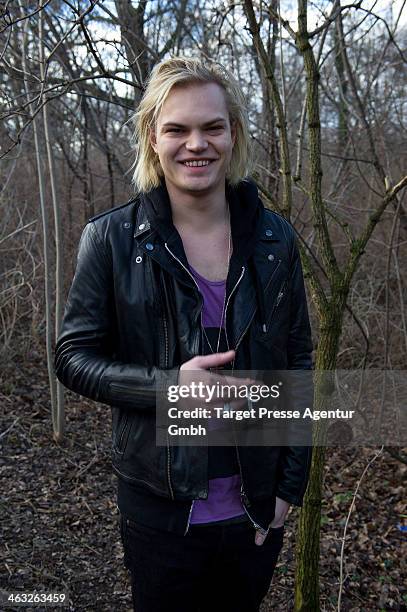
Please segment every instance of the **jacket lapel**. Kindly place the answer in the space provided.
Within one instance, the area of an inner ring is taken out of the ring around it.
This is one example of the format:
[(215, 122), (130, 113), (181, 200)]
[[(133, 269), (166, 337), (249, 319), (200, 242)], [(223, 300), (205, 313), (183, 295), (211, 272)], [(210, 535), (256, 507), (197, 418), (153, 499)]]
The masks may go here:
[[(240, 259), (240, 269), (245, 268), (244, 274), (236, 289), (235, 295), (232, 303), (228, 329), (228, 335), (231, 340), (230, 347), (235, 348), (239, 345), (255, 314), (262, 298), (257, 294), (262, 290), (266, 313), (271, 310), (278, 293), (278, 283), (273, 283), (273, 279), (278, 275), (281, 264), (281, 259), (278, 255), (278, 248), (275, 248), (280, 239), (272, 228), (272, 224), (268, 222), (263, 210), (261, 221), (258, 226), (256, 236), (252, 238), (254, 245), (254, 250), (251, 255), (251, 264), (248, 258)], [(237, 262), (234, 267), (236, 276), (238, 266)], [(270, 293), (271, 284), (274, 290)]]
[(188, 265), (180, 236), (174, 226), (171, 227), (172, 231), (167, 233), (167, 239), (165, 242), (156, 229), (151, 226), (143, 201), (141, 201), (138, 208), (134, 238), (137, 242), (139, 248), (148, 257), (154, 260), (164, 269), (177, 279), (181, 283), (189, 287), (195, 287), (193, 282), (186, 272), (183, 266), (187, 267)]

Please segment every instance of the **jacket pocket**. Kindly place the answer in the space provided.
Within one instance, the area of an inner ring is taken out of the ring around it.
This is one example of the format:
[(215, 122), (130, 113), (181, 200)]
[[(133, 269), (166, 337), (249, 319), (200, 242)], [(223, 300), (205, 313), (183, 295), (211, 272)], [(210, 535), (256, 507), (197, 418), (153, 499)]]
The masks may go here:
[[(270, 329), (276, 318), (281, 312), (285, 313), (281, 309), (288, 292), (288, 279), (286, 278), (279, 283), (277, 293), (274, 287), (271, 291), (274, 293), (275, 297), (271, 304), (271, 308), (268, 314), (265, 323), (265, 327), (260, 321), (255, 335), (261, 340), (265, 340), (270, 341)], [(266, 309), (268, 306), (268, 301), (269, 297), (265, 295), (266, 303)]]
[(266, 322), (267, 328), (269, 328), (278, 309), (286, 294), (287, 290), (288, 281), (286, 278), (281, 284), (275, 300), (274, 304), (268, 317)]
[(117, 453), (122, 455), (124, 453), (127, 443), (129, 428), (131, 423), (129, 415), (125, 414), (119, 427), (115, 438), (114, 451)]

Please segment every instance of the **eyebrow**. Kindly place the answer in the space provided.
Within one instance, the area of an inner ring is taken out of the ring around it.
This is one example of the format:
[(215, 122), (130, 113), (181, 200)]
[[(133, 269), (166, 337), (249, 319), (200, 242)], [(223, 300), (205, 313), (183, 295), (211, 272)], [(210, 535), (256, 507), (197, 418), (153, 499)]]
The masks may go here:
[[(222, 117), (218, 117), (202, 124), (203, 127), (205, 127), (218, 123), (226, 124), (226, 120)], [(162, 128), (169, 127), (187, 127), (183, 124), (175, 122), (167, 122), (162, 125)]]

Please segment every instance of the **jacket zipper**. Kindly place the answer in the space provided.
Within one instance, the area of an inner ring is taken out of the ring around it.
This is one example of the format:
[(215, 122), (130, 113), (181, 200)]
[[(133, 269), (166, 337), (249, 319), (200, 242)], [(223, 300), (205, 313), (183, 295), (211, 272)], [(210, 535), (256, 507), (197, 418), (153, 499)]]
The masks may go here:
[[(268, 531), (259, 525), (253, 518), (247, 509), (245, 502), (248, 498), (244, 490), (244, 483), (238, 447), (236, 441), (236, 435), (235, 437), (235, 447), (241, 480), (241, 494), (242, 505), (244, 510), (252, 524), (262, 535), (267, 535)], [(229, 345), (226, 328), (226, 313), (229, 300), (243, 276), (245, 271), (245, 267), (242, 267), (242, 272), (238, 280), (230, 294), (225, 310), (225, 332), (228, 349), (229, 349)], [(251, 317), (236, 344), (234, 350), (236, 352), (253, 319), (257, 309), (255, 308)], [(280, 288), (277, 299), (270, 318), (269, 323), (276, 309), (284, 294), (282, 291), (285, 281)], [(267, 285), (269, 285), (281, 262), (281, 259)], [(233, 361), (232, 371), (235, 363)]]
[[(266, 530), (256, 523), (248, 511), (245, 504), (245, 500), (248, 500), (247, 496), (244, 490), (243, 478), (239, 452), (235, 436), (235, 444), (236, 452), (239, 468), (241, 480), (241, 492), (242, 506), (253, 525), (262, 535), (267, 535), (268, 530)], [(283, 288), (287, 281), (284, 281), (281, 286), (279, 290), (278, 294), (272, 313), (268, 322), (268, 326), (269, 325), (280, 302), (284, 294)], [(241, 335), (236, 345), (235, 350), (236, 351), (240, 344), (252, 321), (256, 311), (255, 309), (245, 329)], [(275, 273), (279, 266), (277, 266), (267, 286), (268, 286), (272, 279)]]
[[(168, 433), (168, 429), (167, 432), (167, 477), (168, 485), (171, 497), (174, 501), (175, 498), (171, 480), (171, 458), (169, 440)], [(169, 353), (168, 346), (168, 333), (167, 320), (164, 312), (163, 317), (164, 326), (165, 344), (165, 366), (168, 370), (168, 357)]]
[[(238, 285), (242, 279), (245, 273), (245, 268), (246, 267), (242, 266), (242, 270), (240, 275), (237, 281), (231, 291), (228, 297), (225, 308), (225, 334), (226, 342), (228, 350), (230, 350), (230, 347), (228, 339), (227, 330), (227, 311), (230, 300)], [(232, 366), (232, 372), (233, 370), (234, 365), (234, 361), (233, 359)]]
[[(170, 493), (171, 499), (174, 500), (174, 493), (171, 480), (171, 458), (168, 431), (166, 436), (167, 442), (167, 477), (168, 486)], [(169, 366), (169, 358), (168, 335), (168, 325), (164, 309), (163, 307), (163, 324), (164, 328), (165, 348), (165, 356), (164, 366), (167, 370)]]
[(245, 501), (248, 500), (247, 496), (244, 490), (244, 485), (241, 465), (239, 453), (238, 448), (236, 442), (236, 436), (235, 438), (235, 444), (236, 452), (241, 480), (241, 489), (240, 494), (243, 508), (248, 517), (255, 529), (259, 531), (263, 535), (267, 535), (268, 531), (262, 527), (257, 523), (255, 521), (248, 511), (246, 507)]
[(188, 516), (185, 532), (184, 531), (184, 536), (186, 536), (189, 529), (190, 521), (193, 507), (194, 501), (195, 500), (192, 500)]
[[(287, 283), (287, 280), (284, 280), (284, 281), (280, 287), (274, 306), (268, 321), (267, 326), (269, 327), (274, 315), (277, 308), (283, 297), (285, 293), (285, 287)], [(263, 329), (263, 333), (267, 331), (267, 329)]]
[(124, 422), (124, 424), (117, 444), (116, 447), (118, 451), (118, 452), (122, 453), (121, 447), (126, 429), (128, 421), (128, 415), (126, 415)]
[[(235, 435), (235, 446), (236, 454), (238, 462), (241, 481), (241, 490), (240, 494), (243, 508), (249, 519), (255, 528), (259, 531), (264, 535), (268, 534), (266, 529), (265, 531), (261, 526), (256, 523), (248, 511), (245, 504), (245, 500), (249, 500), (248, 499), (244, 490), (242, 470), (241, 465), (240, 458)], [(227, 328), (226, 319), (227, 309), (230, 299), (244, 275), (245, 271), (245, 267), (243, 265), (242, 271), (228, 298), (225, 309), (225, 333), (228, 350), (229, 348), (229, 344), (227, 334)], [(249, 322), (241, 336), (234, 350), (237, 351), (238, 347), (252, 320), (256, 310), (254, 310), (253, 314)], [(232, 366), (232, 372), (234, 368), (234, 360)]]
[[(198, 290), (200, 297), (201, 295), (198, 284), (195, 279), (191, 273), (181, 261), (174, 254), (170, 249), (167, 243), (165, 243), (165, 248), (170, 254), (181, 266), (188, 274), (192, 279), (194, 283)], [(186, 527), (184, 534), (185, 537), (188, 531), (193, 508), (194, 500), (192, 500), (191, 505), (189, 511)], [(203, 302), (201, 297), (200, 318), (200, 325), (202, 330), (202, 310)], [(198, 343), (199, 341), (199, 335), (198, 337)], [(168, 447), (168, 453), (169, 451), (169, 445)]]
[(236, 352), (243, 338), (252, 322), (256, 312), (256, 307), (248, 323), (237, 342), (235, 349)]
[[(167, 432), (167, 475), (168, 485), (171, 497), (174, 501), (174, 494), (171, 479), (171, 459), (170, 448), (169, 444), (168, 431)], [(163, 318), (164, 325), (165, 345), (165, 363), (167, 369), (168, 367), (168, 336), (167, 323), (166, 318), (164, 313)]]
[(169, 360), (168, 355), (169, 357), (168, 337), (168, 327), (167, 320), (164, 312), (163, 311), (164, 334), (165, 338), (165, 367), (168, 368), (169, 364)]

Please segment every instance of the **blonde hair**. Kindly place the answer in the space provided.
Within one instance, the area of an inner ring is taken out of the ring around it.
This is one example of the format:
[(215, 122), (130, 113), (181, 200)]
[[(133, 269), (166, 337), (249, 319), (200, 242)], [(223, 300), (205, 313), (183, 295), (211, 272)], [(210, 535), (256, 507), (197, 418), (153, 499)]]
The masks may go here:
[(155, 66), (148, 80), (146, 89), (137, 110), (131, 119), (134, 126), (132, 141), (136, 151), (136, 158), (131, 168), (135, 170), (131, 181), (137, 190), (146, 192), (159, 185), (163, 174), (159, 159), (150, 142), (150, 132), (154, 127), (163, 105), (171, 89), (176, 85), (184, 85), (204, 83), (216, 83), (223, 89), (225, 96), (230, 122), (235, 124), (236, 130), (236, 136), (227, 178), (231, 185), (236, 185), (249, 174), (251, 167), (251, 157), (248, 120), (245, 98), (239, 85), (233, 76), (221, 65), (211, 60), (182, 57), (175, 57), (161, 61)]

